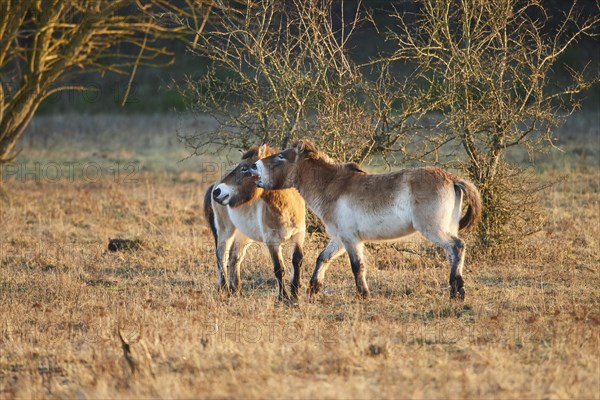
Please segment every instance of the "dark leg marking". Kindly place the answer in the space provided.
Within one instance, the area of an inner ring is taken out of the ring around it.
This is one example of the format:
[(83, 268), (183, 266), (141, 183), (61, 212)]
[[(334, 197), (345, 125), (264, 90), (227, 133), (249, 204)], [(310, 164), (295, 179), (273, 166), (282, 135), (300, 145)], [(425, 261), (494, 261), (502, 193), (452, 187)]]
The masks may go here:
[(311, 300), (318, 294), (322, 286), (324, 275), (331, 261), (336, 258), (344, 252), (345, 248), (335, 240), (331, 240), (318, 256), (315, 268), (312, 275), (310, 286), (307, 292)]
[(309, 295), (314, 295), (318, 294), (323, 284), (318, 280), (319, 271), (323, 264), (328, 262), (329, 258), (328, 249), (326, 248), (318, 256), (316, 264), (315, 269), (311, 278), (309, 290)]
[(450, 296), (453, 300), (458, 295), (461, 300), (464, 300), (465, 294), (464, 285), (464, 281), (462, 277), (462, 271), (458, 271), (464, 261), (465, 246), (463, 241), (458, 238), (454, 238), (454, 242), (448, 252), (448, 258), (450, 263), (451, 269), (449, 283), (450, 281)]
[(349, 256), (353, 274), (355, 279), (355, 282), (359, 295), (364, 298), (370, 298), (370, 293), (369, 289), (364, 280), (364, 276), (365, 272), (364, 270), (365, 266), (363, 261), (356, 252), (352, 249), (347, 251)]
[(291, 295), (293, 300), (297, 300), (299, 290), (301, 286), (301, 278), (303, 258), (303, 250), (300, 245), (296, 244), (292, 258), (292, 263), (294, 270), (294, 275), (293, 279), (291, 283)]
[(287, 291), (283, 282), (284, 273), (284, 269), (279, 257), (279, 253), (278, 249), (271, 252), (271, 256), (274, 267), (274, 271), (278, 286), (278, 299), (281, 300), (288, 298)]

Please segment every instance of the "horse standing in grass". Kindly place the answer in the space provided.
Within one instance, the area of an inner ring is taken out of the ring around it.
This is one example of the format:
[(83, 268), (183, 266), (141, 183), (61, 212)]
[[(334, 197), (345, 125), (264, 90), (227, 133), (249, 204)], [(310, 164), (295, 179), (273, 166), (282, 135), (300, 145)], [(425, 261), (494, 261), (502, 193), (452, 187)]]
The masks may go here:
[(257, 187), (255, 183), (256, 178), (250, 174), (249, 167), (261, 158), (277, 152), (273, 149), (264, 145), (251, 147), (242, 157), (242, 162), (219, 182), (209, 186), (205, 194), (204, 203), (205, 216), (210, 225), (215, 241), (218, 272), (218, 280), (220, 288), (236, 292), (240, 291), (240, 265), (248, 245), (253, 241), (265, 243), (271, 255), (278, 286), (278, 296), (280, 300), (289, 298), (283, 279), (285, 267), (283, 259), (283, 244), (290, 242), (294, 245), (292, 260), (293, 272), (291, 279), (291, 297), (296, 300), (300, 285), (305, 229), (305, 202), (295, 189), (275, 191), (268, 191)]
[[(348, 168), (346, 164), (336, 164), (307, 139), (299, 142), (295, 147), (257, 161), (251, 167), (251, 172), (258, 177), (256, 185), (268, 190), (296, 188), (316, 215), (323, 221), (331, 240), (318, 257), (310, 284), (309, 295), (316, 295), (321, 288), (325, 272), (331, 261), (347, 251), (358, 291), (364, 298), (369, 296), (363, 252), (363, 242), (397, 239), (417, 231), (446, 251), (450, 265), (451, 298), (465, 295), (462, 273), (465, 254), (465, 244), (458, 236), (458, 231), (476, 225), (480, 217), (482, 205), (479, 192), (474, 184), (435, 167), (408, 169), (386, 174), (368, 174), (358, 168)], [(461, 218), (463, 196), (468, 204), (466, 214)]]

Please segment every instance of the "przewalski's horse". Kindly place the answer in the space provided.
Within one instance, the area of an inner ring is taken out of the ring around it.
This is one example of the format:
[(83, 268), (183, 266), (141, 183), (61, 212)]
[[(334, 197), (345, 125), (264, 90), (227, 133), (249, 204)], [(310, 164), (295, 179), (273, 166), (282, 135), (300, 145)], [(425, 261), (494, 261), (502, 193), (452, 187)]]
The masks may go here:
[(242, 157), (241, 163), (220, 181), (210, 186), (206, 192), (204, 202), (205, 215), (210, 224), (211, 230), (215, 239), (219, 286), (239, 293), (240, 285), (240, 265), (248, 245), (252, 241), (266, 243), (271, 256), (278, 287), (279, 300), (289, 298), (283, 280), (285, 267), (282, 246), (286, 243), (292, 243), (294, 247), (292, 259), (293, 273), (291, 280), (291, 298), (296, 299), (300, 285), (305, 229), (305, 202), (295, 189), (276, 191), (268, 191), (257, 187), (255, 183), (256, 177), (251, 175), (248, 167), (261, 158), (276, 153), (274, 149), (264, 145), (251, 147)]
[[(294, 147), (260, 160), (251, 166), (251, 172), (258, 177), (256, 184), (260, 187), (271, 190), (295, 187), (299, 191), (309, 206), (324, 223), (331, 240), (318, 257), (308, 292), (312, 295), (317, 294), (321, 288), (325, 272), (331, 261), (347, 250), (358, 291), (365, 297), (369, 296), (363, 252), (363, 241), (391, 240), (405, 236), (417, 231), (446, 251), (450, 265), (451, 297), (459, 296), (464, 299), (464, 291), (462, 274), (465, 252), (465, 244), (458, 236), (458, 231), (476, 225), (481, 215), (481, 200), (479, 192), (473, 183), (455, 176), (439, 168), (429, 167), (402, 170), (392, 173), (372, 175), (357, 168), (348, 168), (348, 164), (336, 164), (310, 141), (303, 140)], [(466, 213), (461, 219), (463, 196), (469, 204)]]

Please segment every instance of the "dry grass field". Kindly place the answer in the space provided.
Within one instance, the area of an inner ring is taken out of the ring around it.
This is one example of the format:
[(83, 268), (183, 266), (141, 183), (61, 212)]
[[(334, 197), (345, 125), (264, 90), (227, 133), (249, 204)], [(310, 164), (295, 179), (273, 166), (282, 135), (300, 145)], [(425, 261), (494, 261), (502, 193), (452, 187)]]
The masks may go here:
[[(24, 151), (14, 164), (2, 167), (3, 191), (0, 206), (0, 398), (428, 398), (600, 398), (600, 187), (598, 115), (587, 122), (572, 122), (563, 129), (563, 152), (554, 152), (539, 160), (537, 170), (542, 180), (560, 180), (543, 195), (548, 217), (542, 231), (525, 239), (521, 248), (496, 257), (468, 253), (465, 277), (468, 298), (463, 302), (449, 302), (447, 265), (441, 253), (415, 235), (395, 246), (375, 246), (369, 250), (371, 301), (358, 300), (347, 257), (340, 258), (329, 270), (323, 295), (312, 305), (303, 298), (298, 307), (278, 305), (271, 263), (260, 245), (252, 247), (242, 268), (243, 294), (235, 298), (217, 293), (213, 241), (202, 213), (202, 193), (221, 165), (206, 157), (177, 162), (187, 154), (176, 141), (177, 118), (86, 118), (39, 117), (21, 143)], [(143, 248), (133, 251), (107, 252), (108, 238), (140, 239)], [(322, 242), (308, 237), (304, 268), (306, 284)], [(193, 129), (204, 122), (191, 121), (181, 129)]]

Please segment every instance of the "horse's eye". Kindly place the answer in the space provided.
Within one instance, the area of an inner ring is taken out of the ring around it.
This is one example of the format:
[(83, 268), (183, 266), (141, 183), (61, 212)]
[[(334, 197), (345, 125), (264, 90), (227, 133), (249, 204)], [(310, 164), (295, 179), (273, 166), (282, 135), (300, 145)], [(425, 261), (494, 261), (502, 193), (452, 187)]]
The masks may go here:
[(244, 173), (248, 172), (249, 168), (247, 166), (243, 166), (241, 169), (241, 172)]
[(281, 161), (283, 161), (285, 158), (283, 154), (281, 152), (279, 155), (278, 153), (277, 159)]

